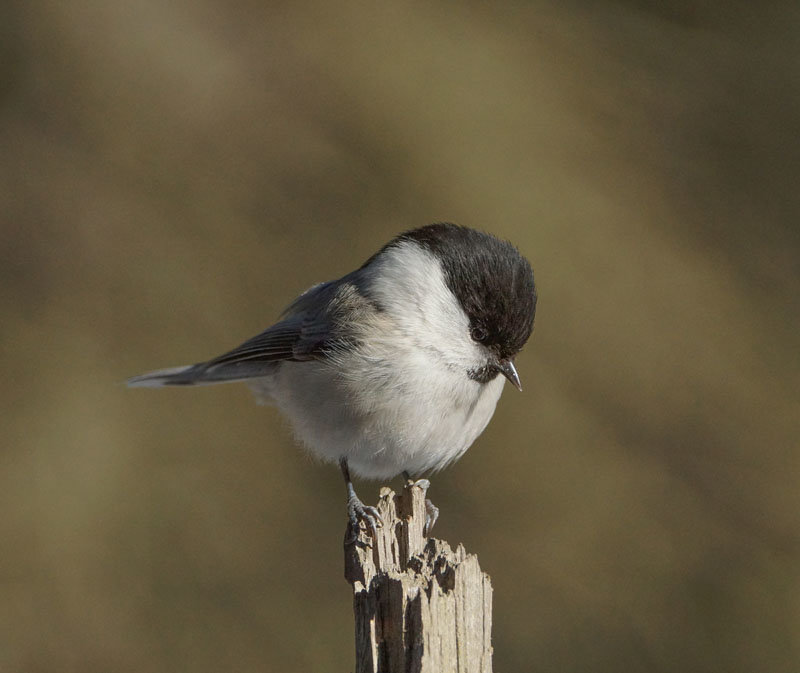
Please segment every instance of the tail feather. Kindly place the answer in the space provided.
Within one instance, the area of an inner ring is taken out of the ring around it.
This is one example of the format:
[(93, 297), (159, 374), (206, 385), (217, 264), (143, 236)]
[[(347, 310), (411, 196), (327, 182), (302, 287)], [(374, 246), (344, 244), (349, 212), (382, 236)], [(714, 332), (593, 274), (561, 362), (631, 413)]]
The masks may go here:
[(157, 370), (129, 378), (125, 383), (130, 387), (160, 387), (168, 385), (193, 385), (199, 383), (198, 378), (198, 365), (188, 365)]
[(126, 382), (129, 387), (150, 387), (204, 385), (240, 381), (267, 376), (271, 374), (275, 366), (275, 362), (238, 362), (219, 365), (205, 363), (161, 369), (130, 378)]

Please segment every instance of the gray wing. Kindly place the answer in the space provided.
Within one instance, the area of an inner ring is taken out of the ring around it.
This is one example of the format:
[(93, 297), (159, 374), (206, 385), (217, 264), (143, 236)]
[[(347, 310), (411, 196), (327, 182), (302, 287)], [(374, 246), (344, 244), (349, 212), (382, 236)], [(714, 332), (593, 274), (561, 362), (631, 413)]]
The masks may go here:
[(243, 343), (234, 349), (211, 360), (204, 364), (210, 368), (240, 363), (273, 362), (283, 360), (301, 361), (317, 358), (323, 354), (333, 328), (331, 310), (336, 288), (333, 282), (316, 285), (298, 297), (282, 314), (283, 320)]
[(277, 361), (306, 361), (323, 357), (328, 350), (335, 347), (335, 310), (337, 293), (341, 287), (336, 281), (315, 285), (297, 298), (284, 312), (281, 321), (230, 351), (205, 362), (187, 366), (159, 370), (131, 378), (127, 382), (129, 386), (197, 385), (236, 381), (268, 375)]

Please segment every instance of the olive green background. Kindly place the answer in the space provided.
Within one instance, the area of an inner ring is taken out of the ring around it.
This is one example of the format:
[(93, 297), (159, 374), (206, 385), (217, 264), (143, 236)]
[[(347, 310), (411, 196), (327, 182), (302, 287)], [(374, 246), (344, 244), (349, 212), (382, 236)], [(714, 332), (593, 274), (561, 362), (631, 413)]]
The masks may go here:
[[(512, 239), (534, 264), (540, 295), (536, 330), (518, 362), (524, 393), (508, 388), (488, 429), (459, 463), (434, 478), (430, 494), (442, 511), (436, 534), (476, 553), (495, 584), (495, 671), (797, 671), (800, 667), (800, 188), (800, 6), (792, 2), (348, 2), (59, 2), (10, 0), (0, 10), (0, 650), (2, 672), (352, 671), (351, 591), (341, 575), (345, 496), (337, 469), (314, 463), (298, 449), (276, 410), (255, 405), (244, 385), (155, 391), (125, 389), (124, 378), (150, 369), (207, 359), (265, 328), (297, 292), (353, 269), (395, 233), (433, 221), (452, 220)], [(380, 484), (359, 482), (361, 497), (374, 502)]]

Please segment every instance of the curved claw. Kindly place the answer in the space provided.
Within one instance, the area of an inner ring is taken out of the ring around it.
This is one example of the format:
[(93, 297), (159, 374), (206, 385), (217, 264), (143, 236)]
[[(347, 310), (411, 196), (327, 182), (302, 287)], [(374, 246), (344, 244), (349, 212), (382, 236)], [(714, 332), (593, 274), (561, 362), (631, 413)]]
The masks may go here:
[(377, 508), (365, 505), (357, 496), (351, 496), (348, 501), (348, 515), (350, 523), (351, 535), (346, 542), (348, 545), (354, 543), (357, 539), (359, 528), (359, 522), (363, 521), (372, 534), (373, 538), (377, 535), (377, 528), (383, 527), (383, 521)]
[[(423, 530), (423, 536), (428, 537), (439, 516), (439, 508), (434, 505), (430, 499), (426, 498), (425, 500), (426, 516), (425, 524)], [(408, 484), (421, 488), (426, 494), (431, 482), (427, 479), (419, 479), (413, 482), (407, 475)]]
[(425, 502), (426, 512), (426, 521), (423, 530), (423, 534), (428, 537), (439, 516), (439, 508), (434, 505), (431, 500), (426, 498)]

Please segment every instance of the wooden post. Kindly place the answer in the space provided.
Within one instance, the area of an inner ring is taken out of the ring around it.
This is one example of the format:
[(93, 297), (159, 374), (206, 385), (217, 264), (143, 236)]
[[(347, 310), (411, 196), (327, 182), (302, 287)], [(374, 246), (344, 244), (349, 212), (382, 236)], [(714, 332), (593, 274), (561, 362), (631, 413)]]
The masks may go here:
[(444, 541), (422, 536), (425, 517), (425, 493), (418, 486), (406, 486), (399, 496), (385, 486), (381, 491), (378, 505), (384, 524), (377, 532), (377, 540), (362, 525), (356, 543), (345, 544), (345, 577), (351, 583), (354, 593), (356, 673), (492, 673), (491, 628), (492, 587), (489, 576), (481, 571), (476, 555), (466, 553), (461, 544), (454, 550)]

